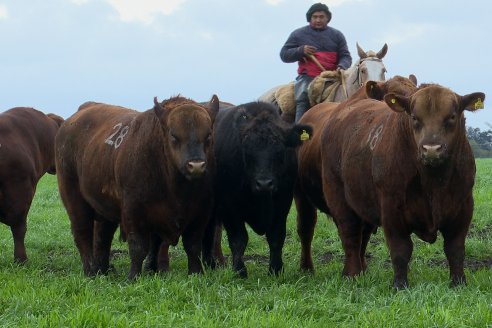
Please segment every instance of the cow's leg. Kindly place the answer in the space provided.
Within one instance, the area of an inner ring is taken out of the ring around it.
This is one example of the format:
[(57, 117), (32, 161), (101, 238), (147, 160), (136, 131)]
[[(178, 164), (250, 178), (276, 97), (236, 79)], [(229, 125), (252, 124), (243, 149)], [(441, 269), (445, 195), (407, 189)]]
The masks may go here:
[(165, 242), (162, 242), (159, 248), (158, 254), (157, 265), (157, 270), (160, 272), (168, 272), (170, 269), (169, 248), (169, 244)]
[(334, 217), (336, 218), (339, 235), (341, 240), (345, 255), (344, 266), (342, 273), (343, 276), (353, 277), (359, 275), (363, 269), (360, 256), (361, 252), (362, 238), (362, 222), (352, 210), (343, 204), (339, 204), (334, 212)]
[(216, 225), (214, 237), (213, 255), (215, 259), (216, 264), (220, 266), (225, 266), (226, 261), (225, 260), (222, 249), (222, 242), (221, 244), (222, 238), (222, 225)]
[(97, 273), (107, 274), (109, 270), (109, 261), (112, 241), (116, 230), (118, 227), (118, 222), (102, 221), (105, 219), (101, 218), (99, 220), (94, 222), (94, 271)]
[(247, 277), (247, 270), (244, 263), (243, 258), (244, 254), (248, 241), (248, 236), (246, 228), (244, 222), (239, 221), (235, 221), (231, 222), (227, 220), (228, 221), (224, 221), (224, 227), (227, 233), (229, 246), (231, 250), (232, 256), (232, 263), (233, 269), (240, 277), (245, 278)]
[(150, 246), (149, 251), (146, 258), (144, 267), (146, 271), (148, 271), (157, 272), (158, 266), (158, 259), (160, 246), (162, 241), (160, 237), (156, 234), (151, 234)]
[(8, 206), (3, 207), (6, 208), (5, 217), (1, 218), (3, 222), (10, 227), (14, 243), (14, 261), (21, 264), (27, 262), (27, 256), (24, 242), (27, 229), (27, 217), (32, 200), (33, 199), (35, 186), (32, 185), (32, 178), (26, 178), (20, 181), (6, 181), (2, 187), (4, 191), (0, 197), (3, 197), (2, 202)]
[(284, 219), (276, 220), (277, 223), (266, 232), (267, 241), (269, 245), (270, 253), (269, 272), (278, 275), (282, 271), (283, 267), (282, 254), (282, 250), (284, 245), (286, 233), (286, 216)]
[(13, 237), (14, 243), (14, 260), (18, 263), (24, 264), (27, 260), (27, 256), (24, 242), (27, 229), (26, 218), (25, 214), (22, 219), (10, 226)]
[(466, 278), (464, 272), (464, 264), (465, 242), (466, 233), (457, 233), (456, 231), (450, 232), (448, 231), (444, 232), (443, 230), (444, 246), (444, 251), (449, 265), (451, 284), (452, 287), (457, 286), (461, 284), (466, 284)]
[(452, 224), (441, 229), (444, 241), (444, 251), (448, 261), (450, 273), (451, 285), (453, 287), (463, 284), (466, 284), (466, 278), (464, 272), (465, 239), (469, 228), (469, 225), (471, 221), (473, 205), (471, 201), (467, 205), (468, 210), (463, 210), (456, 216), (460, 220), (452, 220)]
[(60, 195), (67, 210), (71, 225), (71, 229), (75, 242), (80, 254), (84, 272), (88, 276), (93, 276), (95, 273), (92, 268), (93, 262), (93, 238), (94, 216), (94, 211), (84, 199), (80, 191), (79, 183), (59, 176), (59, 187)]
[(184, 232), (182, 238), (184, 248), (188, 258), (188, 274), (198, 273), (202, 273), (203, 269), (200, 257), (202, 250), (202, 246), (205, 229), (207, 228), (199, 223), (203, 222), (207, 222), (207, 220), (201, 218), (195, 220)]
[(295, 201), (297, 213), (297, 232), (300, 238), (301, 246), (300, 269), (304, 271), (309, 271), (314, 272), (314, 267), (312, 257), (312, 251), (311, 246), (315, 228), (317, 221), (317, 213), (316, 208), (312, 206), (308, 199), (304, 195), (301, 191), (296, 191), (294, 199)]
[(208, 223), (205, 230), (202, 243), (202, 258), (205, 265), (213, 269), (215, 268), (216, 264), (216, 260), (214, 252), (215, 243), (219, 242), (220, 247), (220, 239), (218, 242), (216, 239), (216, 230), (221, 227), (217, 223), (215, 218), (213, 216)]
[(365, 256), (368, 243), (370, 239), (372, 233), (374, 233), (377, 228), (373, 225), (368, 223), (363, 223), (362, 234), (360, 253), (360, 257), (362, 269), (364, 271), (366, 271), (367, 267), (366, 257)]
[(383, 225), (386, 240), (388, 245), (394, 272), (393, 286), (397, 289), (404, 289), (408, 287), (408, 266), (411, 256), (413, 248), (413, 244), (411, 240), (410, 234), (405, 232), (404, 229), (399, 229), (396, 227), (388, 227), (389, 225)]
[(129, 248), (129, 252), (131, 263), (130, 271), (128, 275), (128, 280), (135, 280), (137, 276), (141, 274), (143, 262), (149, 250), (150, 246), (150, 233), (146, 233), (139, 231), (137, 231), (127, 225), (124, 225), (129, 227), (127, 234), (128, 244)]

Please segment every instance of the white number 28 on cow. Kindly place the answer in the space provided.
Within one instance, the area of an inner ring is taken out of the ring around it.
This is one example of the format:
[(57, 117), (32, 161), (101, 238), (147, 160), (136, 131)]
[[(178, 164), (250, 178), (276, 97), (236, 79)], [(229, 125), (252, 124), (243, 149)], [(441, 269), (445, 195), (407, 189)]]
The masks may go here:
[(115, 130), (105, 141), (106, 144), (112, 145), (116, 148), (115, 149), (119, 147), (121, 144), (124, 138), (127, 134), (129, 129), (129, 126), (123, 126), (123, 124), (121, 123), (117, 123), (113, 128), (113, 130)]

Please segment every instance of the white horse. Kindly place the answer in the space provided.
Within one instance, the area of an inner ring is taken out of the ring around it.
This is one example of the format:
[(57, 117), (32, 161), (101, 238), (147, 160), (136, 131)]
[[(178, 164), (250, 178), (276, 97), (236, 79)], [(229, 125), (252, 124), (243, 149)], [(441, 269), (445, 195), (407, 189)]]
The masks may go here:
[[(370, 80), (375, 81), (384, 81), (385, 77), (386, 69), (381, 59), (386, 55), (388, 48), (386, 43), (378, 53), (371, 50), (366, 52), (356, 43), (359, 58), (356, 63), (336, 77), (337, 81), (333, 83), (333, 78), (329, 79), (332, 85), (328, 87), (329, 95), (326, 94), (325, 84), (322, 80), (323, 87), (315, 101), (311, 98), (312, 105), (325, 101), (340, 102), (346, 99), (356, 92), (364, 83)], [(285, 120), (290, 122), (294, 122), (295, 111), (294, 88), (294, 82), (275, 87), (269, 90), (257, 99), (259, 100), (273, 103), (279, 107)], [(315, 78), (312, 83), (319, 83), (320, 81)], [(323, 79), (324, 72), (318, 77)]]

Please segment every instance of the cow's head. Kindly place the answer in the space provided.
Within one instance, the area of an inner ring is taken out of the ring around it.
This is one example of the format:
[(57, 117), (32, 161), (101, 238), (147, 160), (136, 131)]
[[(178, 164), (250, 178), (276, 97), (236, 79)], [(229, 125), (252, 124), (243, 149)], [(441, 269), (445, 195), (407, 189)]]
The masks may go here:
[(386, 81), (368, 81), (365, 85), (365, 92), (368, 97), (377, 100), (383, 101), (384, 96), (387, 94), (392, 93), (400, 95), (408, 96), (417, 90), (417, 81), (416, 76), (412, 74), (407, 78), (397, 75)]
[(154, 97), (154, 111), (160, 122), (164, 132), (164, 147), (166, 155), (176, 168), (189, 180), (197, 179), (203, 176), (206, 171), (210, 161), (213, 160), (213, 152), (212, 127), (219, 108), (219, 99), (214, 94), (208, 106), (202, 106), (191, 100), (180, 97), (175, 97), (161, 103)]
[(483, 107), (483, 102), (486, 95), (481, 92), (477, 92), (463, 96), (458, 95), (449, 89), (433, 84), (421, 86), (412, 96), (404, 96), (391, 93), (386, 95), (384, 99), (388, 106), (394, 111), (408, 114), (408, 119), (413, 130), (413, 134), (416, 145), (418, 148), (418, 155), (423, 164), (427, 166), (436, 167), (445, 162), (453, 151), (456, 141), (460, 138), (464, 138), (465, 130), (465, 125), (464, 110), (474, 111)]
[(312, 133), (312, 127), (308, 125), (297, 124), (295, 125), (290, 125), (283, 121), (278, 114), (277, 109), (272, 105), (264, 103), (254, 103), (252, 104), (261, 110), (254, 112), (245, 107), (238, 107), (238, 123), (243, 161), (248, 184), (253, 193), (270, 193), (275, 192), (278, 188), (280, 179), (289, 179), (291, 174), (295, 174), (295, 148), (301, 145), (304, 139), (307, 139)]

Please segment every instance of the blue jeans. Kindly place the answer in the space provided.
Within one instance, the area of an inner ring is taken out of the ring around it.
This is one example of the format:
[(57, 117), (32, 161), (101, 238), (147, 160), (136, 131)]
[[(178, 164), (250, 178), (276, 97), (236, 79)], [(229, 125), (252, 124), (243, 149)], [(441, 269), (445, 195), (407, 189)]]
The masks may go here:
[(302, 116), (310, 107), (310, 103), (308, 95), (308, 87), (311, 81), (315, 78), (305, 74), (301, 74), (297, 76), (294, 86), (294, 96), (296, 104), (295, 122), (298, 122)]

